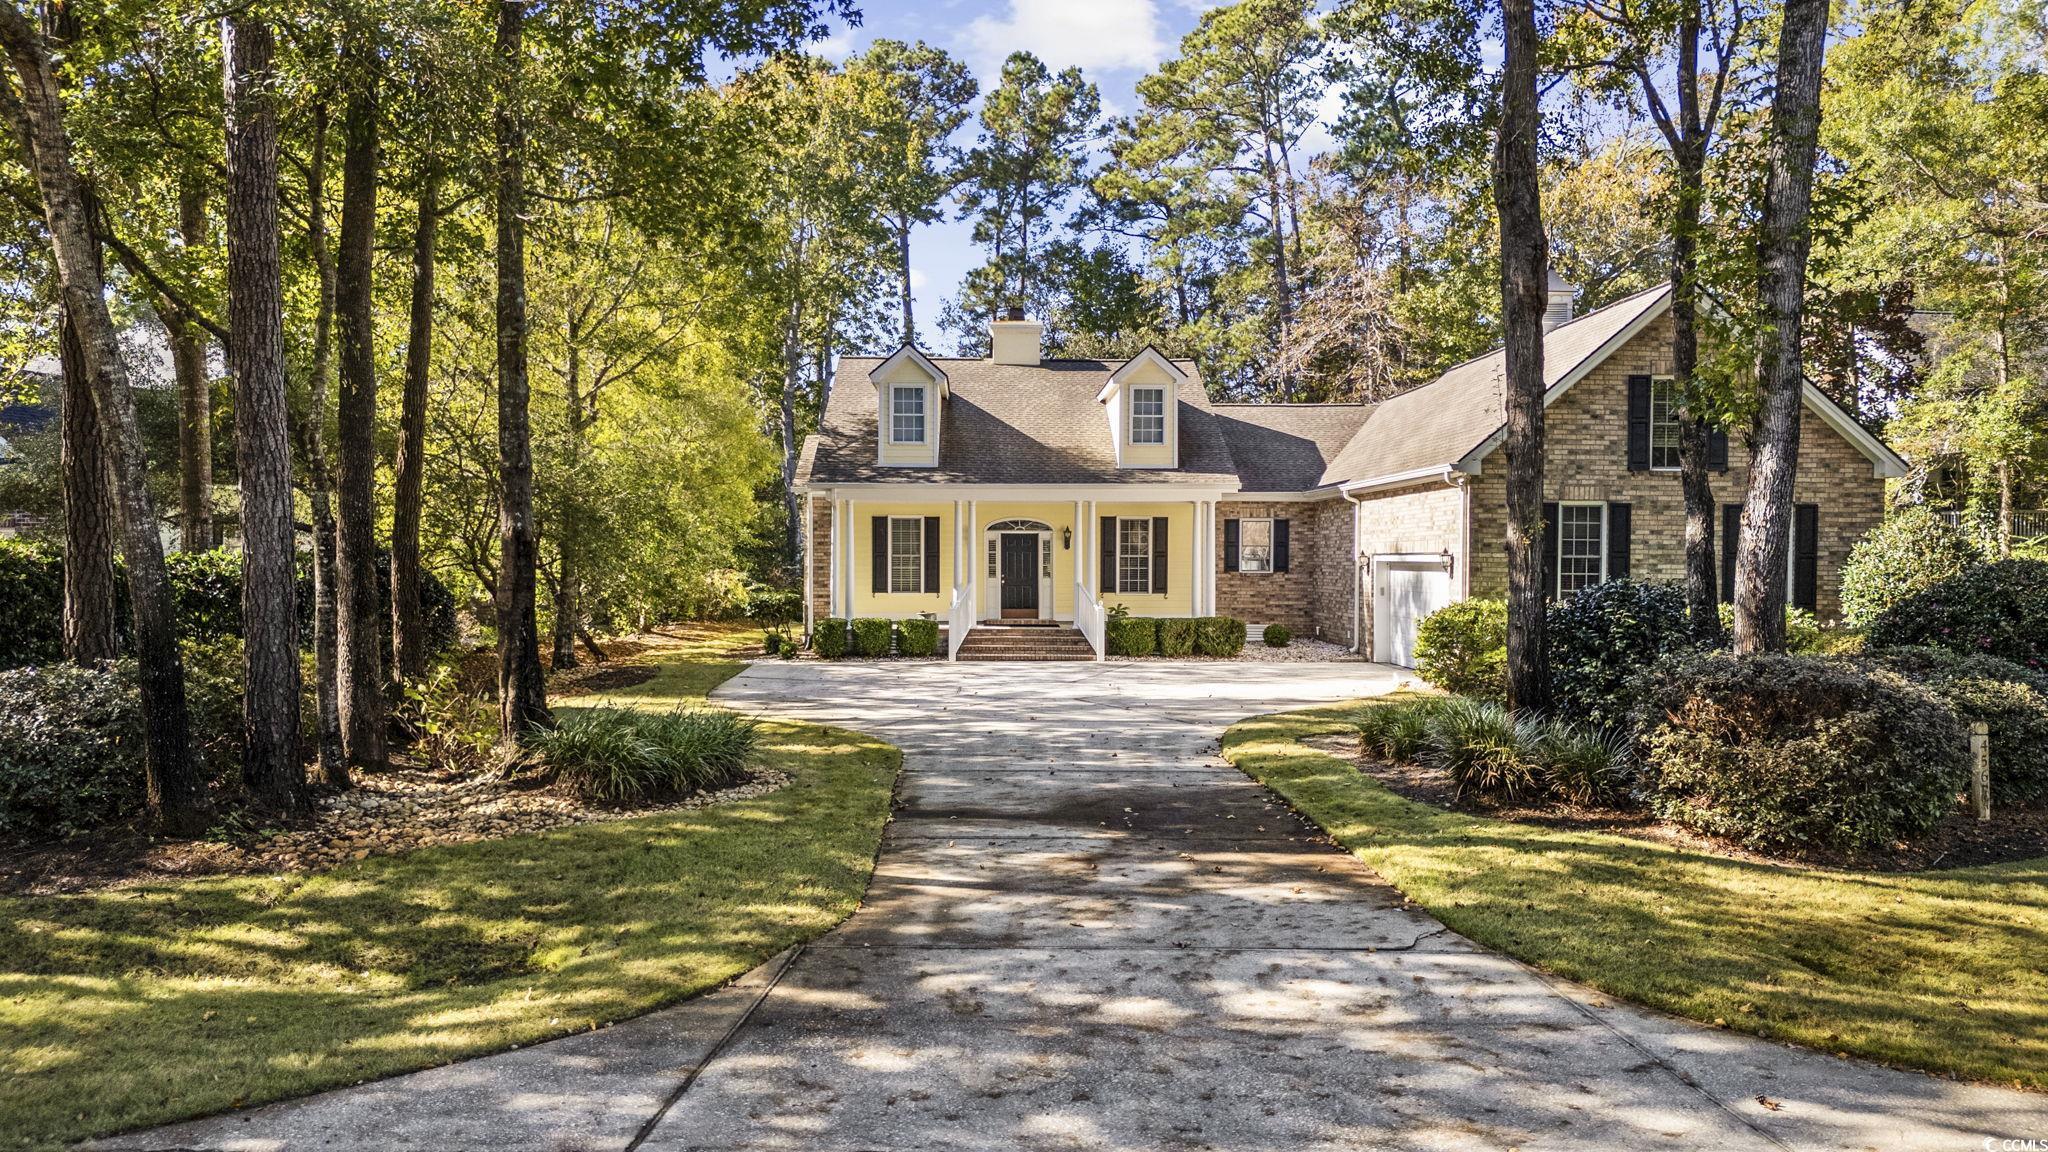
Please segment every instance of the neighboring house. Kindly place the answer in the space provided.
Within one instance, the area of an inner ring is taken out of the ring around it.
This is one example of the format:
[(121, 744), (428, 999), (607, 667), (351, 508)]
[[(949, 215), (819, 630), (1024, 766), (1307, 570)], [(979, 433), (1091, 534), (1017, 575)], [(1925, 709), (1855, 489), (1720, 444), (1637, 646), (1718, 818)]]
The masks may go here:
[[(934, 616), (948, 625), (948, 651), (1020, 653), (1018, 624), (1071, 623), (1100, 654), (1103, 614), (1120, 606), (1139, 616), (1227, 615), (1345, 644), (1381, 661), (1411, 665), (1416, 623), (1430, 611), (1459, 598), (1506, 594), (1503, 354), (1499, 350), (1452, 368), (1434, 381), (1379, 404), (1213, 404), (1191, 363), (1146, 350), (1126, 362), (1040, 359), (1041, 327), (1015, 310), (994, 324), (988, 359), (931, 358), (908, 346), (887, 357), (842, 357), (818, 434), (806, 441), (796, 477), (806, 514), (806, 627), (828, 618)], [(1570, 287), (1554, 282), (1546, 338), (1546, 573), (1553, 596), (1610, 579), (1680, 580), (1683, 574), (1683, 504), (1677, 476), (1667, 290), (1659, 287), (1573, 320)], [(1904, 472), (1904, 462), (1809, 384), (1802, 432), (1789, 582), (1794, 604), (1834, 617), (1839, 570), (1853, 542), (1881, 518), (1884, 478)], [(1731, 587), (1733, 535), (1747, 476), (1718, 434), (1713, 443), (1724, 600)]]

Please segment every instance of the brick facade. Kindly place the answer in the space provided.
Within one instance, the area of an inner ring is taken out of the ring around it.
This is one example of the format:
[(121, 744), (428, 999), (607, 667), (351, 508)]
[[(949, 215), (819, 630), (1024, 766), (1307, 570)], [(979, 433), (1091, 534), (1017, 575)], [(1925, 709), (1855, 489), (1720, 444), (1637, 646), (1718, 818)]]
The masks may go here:
[(810, 599), (813, 621), (824, 620), (830, 616), (830, 578), (833, 541), (831, 502), (823, 497), (813, 497), (811, 501), (812, 520), (809, 540), (805, 543), (808, 551), (807, 592)]
[[(1626, 376), (1670, 373), (1670, 320), (1659, 318), (1576, 384), (1546, 412), (1545, 500), (1621, 501), (1631, 504), (1631, 576), (1637, 580), (1674, 582), (1684, 579), (1684, 504), (1676, 472), (1628, 472)], [(1817, 608), (1822, 619), (1839, 615), (1840, 571), (1854, 543), (1882, 518), (1884, 481), (1874, 475), (1870, 459), (1808, 410), (1803, 415), (1794, 501), (1818, 505)], [(1472, 482), (1473, 542), (1470, 596), (1505, 596), (1505, 457), (1496, 450)], [(1731, 436), (1729, 470), (1714, 475), (1716, 560), (1719, 564), (1720, 505), (1741, 503), (1747, 487), (1746, 451), (1739, 434)]]
[[(1465, 526), (1465, 493), (1463, 486), (1441, 481), (1432, 482), (1365, 496), (1359, 500), (1357, 551), (1368, 558), (1392, 555), (1427, 556), (1449, 552), (1452, 557), (1452, 589), (1460, 588), (1463, 570), (1469, 562)], [(1361, 575), (1365, 582), (1359, 608), (1363, 635), (1373, 636), (1373, 598), (1370, 593), (1372, 574), (1369, 568)]]
[(1314, 559), (1310, 569), (1312, 588), (1311, 606), (1312, 636), (1348, 646), (1354, 644), (1354, 596), (1360, 576), (1353, 539), (1353, 511), (1350, 502), (1338, 497), (1318, 502), (1304, 518), (1313, 522), (1311, 531), (1297, 534), (1315, 536)]
[[(1318, 503), (1300, 502), (1221, 501), (1217, 505), (1216, 551), (1212, 561), (1215, 568), (1215, 601), (1217, 614), (1235, 617), (1253, 625), (1281, 624), (1299, 636), (1315, 636), (1315, 570), (1322, 543), (1318, 527)], [(1289, 568), (1288, 572), (1252, 573), (1224, 571), (1224, 520), (1267, 517), (1289, 521)]]

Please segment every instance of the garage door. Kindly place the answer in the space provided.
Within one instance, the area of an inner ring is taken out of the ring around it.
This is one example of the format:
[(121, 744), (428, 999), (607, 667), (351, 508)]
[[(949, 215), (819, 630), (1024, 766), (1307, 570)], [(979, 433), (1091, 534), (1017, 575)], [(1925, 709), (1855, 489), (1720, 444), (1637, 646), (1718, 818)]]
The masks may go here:
[(1421, 561), (1375, 560), (1373, 625), (1375, 661), (1413, 668), (1417, 626), (1424, 617), (1451, 602), (1450, 578), (1439, 561), (1433, 558)]

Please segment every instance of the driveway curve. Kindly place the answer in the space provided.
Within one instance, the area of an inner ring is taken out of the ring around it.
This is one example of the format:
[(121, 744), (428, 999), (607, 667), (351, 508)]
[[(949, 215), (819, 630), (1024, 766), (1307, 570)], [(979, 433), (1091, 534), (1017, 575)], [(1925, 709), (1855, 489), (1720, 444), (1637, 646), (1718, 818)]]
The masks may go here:
[(1090, 1149), (1983, 1148), (1985, 1139), (2048, 1138), (2048, 1100), (1953, 1082), (1746, 1038), (1619, 1005), (1475, 946), (1412, 907), (1353, 857), (1319, 842), (1287, 808), (1216, 755), (1222, 728), (1242, 717), (1391, 690), (1398, 673), (1367, 664), (799, 664), (758, 664), (715, 694), (728, 705), (871, 731), (905, 750), (898, 805), (866, 904), (846, 925), (805, 949), (648, 1133), (645, 1149)]

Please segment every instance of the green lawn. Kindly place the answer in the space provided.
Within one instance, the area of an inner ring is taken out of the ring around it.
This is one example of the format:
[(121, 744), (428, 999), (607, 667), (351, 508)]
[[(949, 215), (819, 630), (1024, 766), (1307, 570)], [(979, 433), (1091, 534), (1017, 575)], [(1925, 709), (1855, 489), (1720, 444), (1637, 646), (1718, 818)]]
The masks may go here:
[(1562, 831), (1459, 814), (1400, 798), (1335, 757), (1297, 743), (1302, 737), (1344, 732), (1369, 702), (1250, 719), (1228, 730), (1223, 755), (1278, 793), (1426, 910), (1463, 935), (1558, 975), (1647, 1006), (1754, 1034), (1897, 1064), (2037, 1090), (2048, 1087), (2048, 858), (1977, 868), (1903, 875), (1754, 864), (1598, 833)]
[[(901, 755), (890, 746), (844, 731), (778, 722), (764, 725), (764, 762), (795, 777), (787, 788), (746, 802), (381, 858), (313, 876), (210, 878), (70, 896), (0, 900), (0, 1146), (37, 1147), (341, 1085), (588, 1029), (717, 987), (791, 944), (817, 936), (854, 911), (869, 877)], [(722, 648), (714, 634), (695, 653), (660, 653), (664, 668), (652, 682), (610, 694), (608, 702), (664, 708), (699, 697), (741, 665), (707, 660)]]

